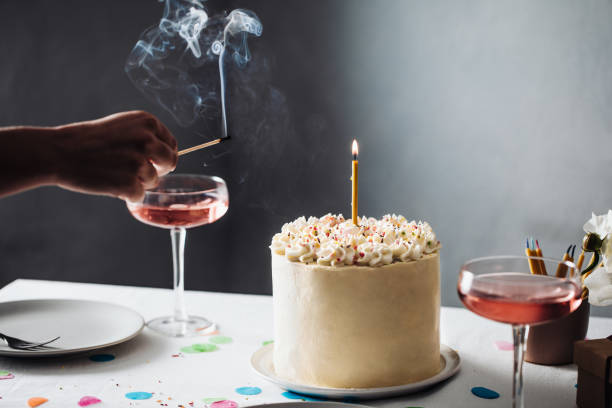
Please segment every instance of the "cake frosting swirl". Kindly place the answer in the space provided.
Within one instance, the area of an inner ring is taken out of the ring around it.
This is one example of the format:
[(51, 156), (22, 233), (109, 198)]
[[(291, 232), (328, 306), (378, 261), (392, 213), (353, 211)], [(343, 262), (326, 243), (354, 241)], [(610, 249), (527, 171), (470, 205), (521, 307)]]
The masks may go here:
[(283, 226), (280, 233), (275, 234), (270, 247), (273, 253), (284, 256), (289, 261), (330, 266), (353, 265), (370, 266), (374, 267), (390, 264), (394, 262), (406, 262), (420, 259), (423, 255), (433, 253), (439, 250), (440, 244), (431, 226), (426, 222), (409, 221), (401, 215), (386, 215), (380, 219), (362, 217), (358, 219), (358, 225), (354, 225), (351, 220), (347, 220), (341, 215), (328, 214), (322, 217), (301, 217)]

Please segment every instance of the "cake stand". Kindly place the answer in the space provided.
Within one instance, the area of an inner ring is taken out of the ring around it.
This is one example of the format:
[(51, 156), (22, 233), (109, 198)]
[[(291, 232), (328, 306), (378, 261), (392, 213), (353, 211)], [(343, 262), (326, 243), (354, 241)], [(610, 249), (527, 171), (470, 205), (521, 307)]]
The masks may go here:
[(461, 362), (459, 355), (456, 351), (445, 345), (440, 344), (440, 358), (442, 369), (434, 376), (417, 382), (406, 384), (386, 387), (372, 388), (332, 388), (315, 386), (290, 382), (277, 376), (274, 370), (273, 359), (274, 344), (269, 344), (262, 347), (251, 356), (251, 365), (255, 372), (265, 379), (289, 391), (318, 398), (352, 401), (387, 398), (417, 392), (430, 387), (451, 377), (459, 371)]

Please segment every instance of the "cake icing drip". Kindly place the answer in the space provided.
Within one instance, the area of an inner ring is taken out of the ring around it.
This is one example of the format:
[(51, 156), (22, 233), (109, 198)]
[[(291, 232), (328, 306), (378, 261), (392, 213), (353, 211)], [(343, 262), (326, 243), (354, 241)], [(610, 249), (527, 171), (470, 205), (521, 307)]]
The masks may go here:
[(430, 225), (426, 222), (407, 221), (406, 217), (395, 215), (386, 215), (380, 220), (373, 218), (359, 218), (359, 225), (354, 225), (351, 220), (345, 220), (343, 216), (329, 214), (320, 218), (314, 217), (301, 217), (283, 226), (280, 233), (275, 234), (270, 247), (273, 253), (284, 256), (291, 261), (305, 263), (314, 263), (331, 266), (348, 265), (379, 266), (397, 262), (405, 262), (419, 259), (425, 254), (436, 252), (440, 247), (440, 243), (437, 239)]

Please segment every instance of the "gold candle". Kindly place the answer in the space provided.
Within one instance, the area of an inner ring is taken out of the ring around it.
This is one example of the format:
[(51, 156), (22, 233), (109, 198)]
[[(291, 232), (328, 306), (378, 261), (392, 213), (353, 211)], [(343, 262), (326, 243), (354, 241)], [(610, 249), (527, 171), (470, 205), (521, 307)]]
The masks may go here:
[(358, 159), (358, 145), (356, 140), (353, 140), (352, 147), (352, 153), (353, 157), (352, 164), (352, 219), (354, 225), (358, 225)]

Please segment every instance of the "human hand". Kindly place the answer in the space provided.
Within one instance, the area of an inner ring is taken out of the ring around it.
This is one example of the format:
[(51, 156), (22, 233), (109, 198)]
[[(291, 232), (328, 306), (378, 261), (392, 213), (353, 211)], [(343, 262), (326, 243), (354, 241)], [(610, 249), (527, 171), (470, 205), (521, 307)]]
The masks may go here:
[(141, 201), (144, 196), (144, 190), (158, 185), (158, 177), (175, 169), (178, 157), (176, 141), (168, 129), (153, 115), (140, 111), (129, 111), (115, 114), (95, 120), (70, 124), (56, 127), (57, 135), (54, 139), (57, 185), (73, 191), (114, 196), (131, 201)]

